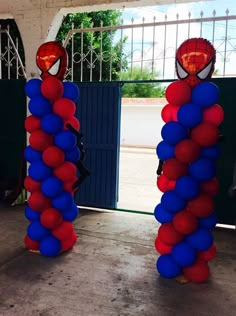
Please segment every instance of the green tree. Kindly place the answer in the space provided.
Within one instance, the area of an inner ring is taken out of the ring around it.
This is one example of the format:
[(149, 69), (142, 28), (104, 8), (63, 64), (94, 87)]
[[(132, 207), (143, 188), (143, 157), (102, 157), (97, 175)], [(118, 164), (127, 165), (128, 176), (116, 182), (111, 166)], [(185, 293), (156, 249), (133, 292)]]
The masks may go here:
[[(136, 83), (130, 82), (132, 83), (125, 83), (122, 89), (122, 96), (125, 97), (131, 97), (135, 98), (144, 97), (146, 98), (151, 97), (163, 97), (165, 94), (165, 87), (161, 86), (161, 84), (159, 83), (152, 83), (154, 82), (146, 83)], [(152, 80), (157, 78), (158, 74), (156, 73), (152, 74), (148, 68), (146, 67), (145, 66), (141, 72), (141, 68), (136, 66), (132, 70), (130, 69), (122, 74), (122, 80), (131, 80), (131, 78), (136, 81), (145, 80)]]
[(215, 69), (213, 73), (213, 76), (215, 76), (219, 75), (220, 72), (219, 69)]
[[(84, 32), (82, 38), (80, 33), (76, 33), (74, 36), (74, 51), (76, 54), (74, 58), (76, 62), (76, 69), (73, 74), (74, 81), (80, 81), (81, 71), (81, 44), (83, 48), (83, 81), (90, 81), (90, 68), (88, 68), (91, 59), (94, 61), (92, 75), (92, 80), (97, 82), (100, 78), (100, 60), (102, 55), (102, 80), (105, 81), (110, 79), (110, 70), (111, 72), (111, 79), (116, 81), (119, 77), (120, 69), (126, 69), (127, 63), (122, 47), (128, 37), (124, 37), (122, 40), (118, 40), (114, 43), (115, 31), (109, 31)], [(65, 18), (57, 35), (56, 40), (63, 42), (74, 23), (74, 29), (89, 28), (93, 25), (93, 27), (100, 27), (102, 20), (103, 26), (118, 25), (121, 17), (121, 12), (117, 10), (107, 10), (109, 11), (104, 11), (84, 13), (68, 14)], [(72, 41), (70, 41), (66, 48), (69, 58), (69, 69), (71, 66), (71, 61)]]

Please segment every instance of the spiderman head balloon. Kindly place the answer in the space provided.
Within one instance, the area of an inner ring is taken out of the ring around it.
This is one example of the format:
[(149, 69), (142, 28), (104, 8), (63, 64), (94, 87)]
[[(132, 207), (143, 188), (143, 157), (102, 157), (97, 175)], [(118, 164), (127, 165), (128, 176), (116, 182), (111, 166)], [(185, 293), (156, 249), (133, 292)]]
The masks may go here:
[(55, 77), (60, 80), (63, 80), (67, 69), (68, 58), (67, 57), (67, 53), (64, 47), (59, 43), (55, 41), (51, 41), (43, 44), (39, 47), (36, 56), (36, 62), (39, 72), (41, 78), (44, 79), (51, 76), (51, 77)]
[(177, 75), (180, 80), (183, 80), (187, 83), (192, 87), (196, 86), (196, 85), (205, 80), (209, 80), (214, 70), (215, 61), (216, 57), (216, 53), (214, 48), (211, 43), (207, 40), (202, 38), (191, 38), (182, 43), (178, 49), (176, 55), (176, 69)]

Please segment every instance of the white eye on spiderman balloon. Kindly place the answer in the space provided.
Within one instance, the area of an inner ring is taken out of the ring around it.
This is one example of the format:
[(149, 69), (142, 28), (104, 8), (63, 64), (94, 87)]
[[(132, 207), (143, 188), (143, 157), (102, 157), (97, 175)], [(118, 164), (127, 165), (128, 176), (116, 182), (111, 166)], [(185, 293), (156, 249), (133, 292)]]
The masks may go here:
[(49, 74), (53, 76), (56, 76), (58, 74), (60, 67), (61, 61), (60, 57), (50, 68), (48, 71)]
[(199, 79), (204, 80), (208, 77), (212, 70), (213, 65), (213, 61), (210, 61), (208, 65), (203, 69), (196, 74), (196, 75)]
[(186, 73), (186, 70), (182, 67), (178, 61), (176, 63), (176, 69), (178, 76), (180, 79), (184, 79), (188, 77), (189, 75), (187, 71)]

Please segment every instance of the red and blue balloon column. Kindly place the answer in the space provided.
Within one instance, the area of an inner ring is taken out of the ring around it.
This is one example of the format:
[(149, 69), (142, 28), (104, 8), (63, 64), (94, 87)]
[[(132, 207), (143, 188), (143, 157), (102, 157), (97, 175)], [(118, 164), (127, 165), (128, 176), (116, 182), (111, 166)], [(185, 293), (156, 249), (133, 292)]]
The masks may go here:
[(78, 175), (77, 164), (81, 158), (81, 152), (78, 146), (78, 137), (80, 126), (79, 122), (75, 116), (76, 108), (75, 102), (79, 96), (79, 90), (77, 86), (70, 82), (62, 82), (66, 71), (67, 63), (67, 54), (64, 48), (58, 42), (47, 42), (40, 46), (37, 52), (36, 61), (42, 80), (34, 78), (26, 82), (25, 91), (29, 99), (28, 109), (31, 114), (25, 119), (25, 127), (29, 135), (29, 144), (25, 150), (25, 159), (29, 162), (28, 175), (25, 179), (25, 188), (30, 194), (28, 200), (28, 204), (25, 209), (25, 217), (30, 221), (25, 238), (25, 245), (30, 250), (39, 252), (45, 256), (54, 256), (73, 247), (77, 240), (77, 236), (72, 223), (78, 215), (78, 210), (73, 198), (74, 192), (74, 184), (78, 182)]
[(165, 123), (161, 132), (162, 140), (157, 147), (157, 155), (159, 159), (157, 186), (163, 193), (160, 204), (156, 206), (154, 213), (156, 220), (161, 223), (155, 242), (155, 246), (160, 255), (157, 261), (157, 269), (162, 277), (169, 278), (175, 278), (182, 275), (186, 281), (190, 281), (198, 283), (206, 281), (209, 276), (209, 267), (208, 262), (215, 257), (216, 249), (211, 231), (217, 223), (214, 201), (214, 196), (218, 193), (219, 184), (216, 178), (216, 161), (220, 154), (218, 142), (220, 137), (218, 127), (222, 123), (224, 115), (222, 108), (218, 103), (220, 93), (217, 85), (209, 81), (214, 70), (215, 58), (215, 49), (207, 40), (200, 38), (194, 38), (186, 41), (178, 48), (176, 55), (176, 70), (179, 80), (169, 85), (166, 90), (166, 97), (168, 104), (162, 109), (162, 118)]

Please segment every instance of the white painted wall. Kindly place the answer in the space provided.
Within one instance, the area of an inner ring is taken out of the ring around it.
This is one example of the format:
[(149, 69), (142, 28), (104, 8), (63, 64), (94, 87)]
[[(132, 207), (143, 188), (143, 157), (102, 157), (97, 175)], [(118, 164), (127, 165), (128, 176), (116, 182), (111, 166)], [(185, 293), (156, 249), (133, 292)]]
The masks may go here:
[(123, 146), (155, 148), (162, 139), (161, 134), (161, 129), (164, 124), (161, 117), (161, 111), (164, 105), (167, 103), (165, 99), (156, 99), (156, 104), (154, 104), (153, 99), (150, 103), (149, 99), (144, 99), (140, 102), (138, 98), (136, 103), (134, 98), (133, 101), (128, 104), (123, 100), (122, 104), (121, 113), (121, 133), (120, 140), (121, 146)]

